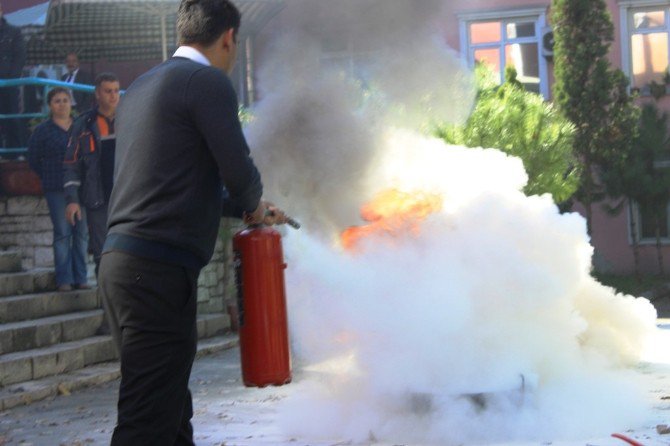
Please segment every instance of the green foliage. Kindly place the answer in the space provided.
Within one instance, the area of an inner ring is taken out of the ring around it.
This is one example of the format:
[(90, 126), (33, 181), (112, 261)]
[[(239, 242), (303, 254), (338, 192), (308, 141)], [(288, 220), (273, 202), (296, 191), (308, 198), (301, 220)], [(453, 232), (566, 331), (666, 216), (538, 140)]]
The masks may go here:
[(647, 103), (642, 108), (639, 123), (639, 131), (630, 149), (620, 157), (618, 164), (611, 164), (608, 169), (604, 171), (603, 177), (612, 196), (624, 196), (633, 200), (643, 207), (654, 208), (662, 208), (665, 212), (665, 204), (670, 197), (670, 170), (657, 168), (655, 163), (660, 160), (667, 160), (670, 153), (670, 137), (668, 133), (668, 112), (660, 112), (657, 106), (653, 103)]
[[(625, 197), (630, 207), (635, 201), (641, 208), (649, 211), (656, 229), (658, 264), (660, 274), (664, 274), (663, 262), (660, 239), (660, 225), (665, 215), (667, 202), (670, 198), (670, 170), (666, 168), (659, 168), (657, 162), (662, 160), (667, 161), (670, 157), (670, 137), (668, 133), (668, 115), (665, 111), (661, 113), (654, 102), (643, 105), (639, 120), (639, 129), (628, 151), (621, 154), (616, 163), (611, 162), (603, 170), (602, 178), (606, 185), (610, 196), (619, 197)], [(636, 273), (639, 269), (637, 247), (637, 232), (634, 226), (632, 236), (636, 266)], [(619, 212), (621, 208), (616, 208), (610, 212)], [(630, 222), (635, 225), (635, 218)]]
[(604, 285), (614, 288), (617, 292), (635, 296), (639, 296), (646, 292), (663, 287), (667, 284), (670, 278), (648, 275), (637, 277), (630, 275), (620, 275), (592, 272), (592, 276), (599, 282)]
[(497, 88), (499, 83), (496, 75), (490, 68), (487, 64), (477, 61), (474, 69), (477, 91), (480, 92), (492, 89)]
[(254, 117), (251, 111), (247, 108), (241, 105), (238, 109), (238, 115), (240, 122), (244, 125), (245, 125), (253, 121)]
[(657, 81), (652, 80), (649, 85), (651, 95), (657, 100), (658, 100), (665, 95), (665, 84), (661, 84), (656, 82)]
[(551, 20), (554, 27), (554, 56), (556, 81), (554, 87), (555, 102), (561, 113), (575, 125), (574, 154), (583, 164), (580, 186), (577, 197), (587, 208), (587, 225), (591, 234), (591, 204), (603, 198), (604, 193), (595, 174), (606, 165), (619, 163), (622, 156), (628, 151), (633, 139), (637, 118), (637, 110), (627, 92), (627, 79), (620, 70), (611, 69), (607, 56), (613, 37), (613, 27), (605, 0), (553, 0)]
[(577, 188), (579, 173), (575, 168), (575, 161), (571, 154), (574, 128), (568, 121), (560, 116), (552, 105), (545, 102), (541, 95), (525, 91), (522, 86), (516, 79), (516, 71), (510, 67), (506, 73), (506, 81), (500, 88), (490, 88), (480, 91), (474, 110), (464, 126), (442, 128), (438, 130), (437, 134), (449, 143), (473, 147), (496, 148), (522, 159), (530, 180), (524, 191), (528, 195), (550, 193), (557, 204), (569, 199)]

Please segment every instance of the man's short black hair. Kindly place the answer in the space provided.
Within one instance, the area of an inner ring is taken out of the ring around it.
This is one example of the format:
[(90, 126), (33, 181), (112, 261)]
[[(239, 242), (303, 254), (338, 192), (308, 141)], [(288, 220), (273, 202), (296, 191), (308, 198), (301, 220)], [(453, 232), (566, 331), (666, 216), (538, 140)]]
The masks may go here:
[(205, 46), (212, 45), (226, 30), (233, 29), (235, 38), (241, 22), (241, 14), (235, 5), (230, 0), (181, 0), (177, 16), (177, 28), (179, 43), (188, 45), (196, 43)]
[(113, 73), (109, 72), (104, 72), (97, 75), (94, 82), (95, 88), (98, 88), (104, 82), (119, 82), (119, 80), (117, 76)]

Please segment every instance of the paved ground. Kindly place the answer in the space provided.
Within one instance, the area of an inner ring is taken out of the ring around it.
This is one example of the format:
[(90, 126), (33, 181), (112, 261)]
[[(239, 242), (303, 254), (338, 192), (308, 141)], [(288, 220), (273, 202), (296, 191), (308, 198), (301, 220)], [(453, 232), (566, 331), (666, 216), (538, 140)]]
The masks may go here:
[[(322, 442), (287, 438), (280, 433), (276, 422), (277, 412), (276, 406), (291, 386), (263, 389), (245, 389), (240, 382), (239, 350), (234, 348), (197, 359), (195, 364), (191, 383), (195, 410), (194, 423), (197, 446), (331, 446), (356, 445), (345, 440)], [(68, 446), (107, 445), (114, 424), (117, 380), (107, 384), (10, 410), (0, 413), (0, 445)], [(660, 364), (651, 369), (652, 378), (648, 396), (657, 416), (645, 428), (624, 434), (646, 446), (670, 445), (670, 435), (660, 435), (655, 432), (657, 424), (670, 423), (670, 364)], [(523, 444), (527, 446), (551, 445), (556, 446), (626, 446), (625, 442), (611, 437), (567, 443), (551, 442)], [(384, 444), (375, 443), (379, 446), (399, 446), (392, 443)]]

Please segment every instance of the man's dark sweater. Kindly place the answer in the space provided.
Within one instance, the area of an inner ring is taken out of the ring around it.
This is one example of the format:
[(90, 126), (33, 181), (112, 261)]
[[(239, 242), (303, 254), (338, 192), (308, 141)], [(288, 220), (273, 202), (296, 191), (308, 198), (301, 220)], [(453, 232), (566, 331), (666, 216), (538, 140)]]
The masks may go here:
[[(126, 92), (117, 111), (116, 124), (117, 137), (114, 188), (111, 196), (109, 214), (109, 231), (103, 252), (118, 250), (142, 257), (198, 269), (208, 263), (212, 255), (222, 214), (240, 216), (243, 211), (252, 212), (258, 206), (262, 193), (260, 176), (250, 156), (238, 117), (238, 102), (230, 80), (221, 70), (197, 63), (185, 58), (175, 57), (156, 67), (136, 80)], [(224, 199), (223, 185), (231, 198)]]

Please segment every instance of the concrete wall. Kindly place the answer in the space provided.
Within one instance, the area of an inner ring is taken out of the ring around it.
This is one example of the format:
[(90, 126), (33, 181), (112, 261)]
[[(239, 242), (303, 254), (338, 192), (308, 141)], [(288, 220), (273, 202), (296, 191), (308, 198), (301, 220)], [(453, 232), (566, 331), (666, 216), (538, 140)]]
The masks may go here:
[[(0, 195), (0, 250), (9, 250), (21, 252), (24, 269), (43, 268), (53, 268), (52, 229), (46, 201), (43, 197), (31, 196), (8, 197)], [(198, 312), (202, 314), (228, 312), (229, 305), (234, 305), (235, 299), (234, 273), (231, 263), (231, 236), (238, 228), (239, 220), (222, 220), (220, 235), (212, 261), (202, 270), (198, 284)], [(89, 262), (89, 277), (94, 283), (92, 258)]]

